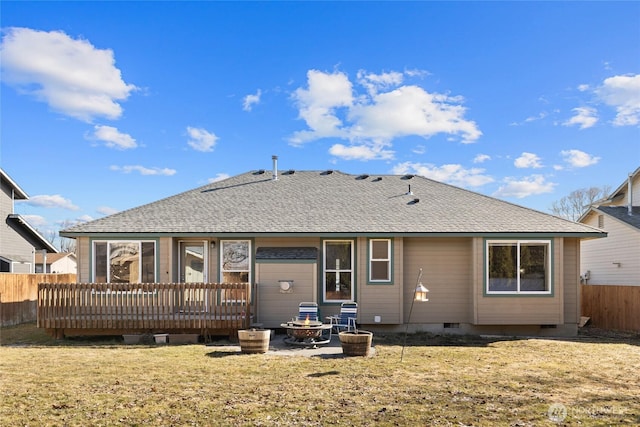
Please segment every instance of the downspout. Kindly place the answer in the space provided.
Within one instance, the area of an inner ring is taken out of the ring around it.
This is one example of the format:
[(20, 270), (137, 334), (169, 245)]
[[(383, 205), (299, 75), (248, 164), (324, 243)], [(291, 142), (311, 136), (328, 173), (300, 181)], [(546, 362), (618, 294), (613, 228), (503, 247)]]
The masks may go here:
[(632, 178), (633, 176), (630, 172), (628, 179), (628, 192), (627, 190), (628, 196), (628, 215), (631, 216), (632, 214), (633, 201), (632, 190)]

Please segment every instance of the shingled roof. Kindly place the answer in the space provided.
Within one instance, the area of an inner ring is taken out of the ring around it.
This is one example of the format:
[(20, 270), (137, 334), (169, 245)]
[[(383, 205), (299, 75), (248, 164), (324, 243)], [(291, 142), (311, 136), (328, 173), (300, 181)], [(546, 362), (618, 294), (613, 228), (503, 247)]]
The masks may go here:
[(632, 215), (629, 215), (628, 211), (628, 207), (624, 206), (599, 206), (596, 210), (604, 213), (621, 221), (630, 225), (635, 228), (640, 229), (640, 207), (636, 206), (632, 207)]
[(468, 235), (545, 233), (550, 235), (605, 236), (600, 230), (422, 177), (409, 175), (352, 175), (334, 171), (288, 171), (279, 173), (276, 180), (272, 180), (272, 172), (260, 170), (242, 174), (145, 205), (63, 230), (60, 235), (71, 237), (86, 235), (110, 234), (205, 235), (289, 235), (293, 234), (316, 235), (342, 234), (383, 235), (432, 235), (447, 234)]

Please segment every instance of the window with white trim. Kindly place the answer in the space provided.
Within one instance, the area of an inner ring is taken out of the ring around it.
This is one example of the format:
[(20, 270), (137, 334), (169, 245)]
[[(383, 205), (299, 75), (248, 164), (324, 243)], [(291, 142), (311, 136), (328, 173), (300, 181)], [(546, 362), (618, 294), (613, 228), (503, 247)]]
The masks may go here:
[(156, 257), (155, 241), (126, 241), (93, 241), (93, 281), (97, 283), (154, 283), (156, 275), (155, 269)]
[(221, 240), (221, 252), (220, 263), (221, 281), (224, 283), (250, 283), (251, 277), (251, 242), (248, 240)]
[(324, 272), (323, 285), (323, 298), (324, 302), (337, 302), (354, 301), (353, 260), (353, 241), (338, 241), (328, 240), (323, 243), (324, 247), (323, 274)]
[(378, 282), (391, 282), (391, 239), (369, 239), (369, 282), (375, 283)]
[(486, 288), (487, 294), (551, 294), (550, 254), (551, 242), (547, 240), (510, 240), (500, 241), (492, 240), (486, 242)]

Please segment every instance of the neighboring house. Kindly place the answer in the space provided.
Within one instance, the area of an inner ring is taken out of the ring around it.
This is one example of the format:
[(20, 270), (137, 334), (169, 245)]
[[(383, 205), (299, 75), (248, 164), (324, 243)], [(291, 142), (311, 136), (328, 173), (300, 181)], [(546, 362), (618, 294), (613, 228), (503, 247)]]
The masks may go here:
[(590, 207), (578, 221), (584, 224), (599, 228), (607, 232), (608, 237), (604, 239), (588, 240), (583, 241), (581, 245), (581, 271), (583, 279), (586, 283), (596, 285), (625, 285), (640, 286), (640, 168), (638, 168), (609, 196)]
[[(278, 171), (275, 158), (273, 169), (248, 172), (139, 207), (63, 230), (61, 236), (77, 239), (78, 282), (161, 283), (198, 281), (213, 282), (248, 282), (255, 285), (256, 320), (271, 329), (295, 315), (300, 301), (317, 301), (323, 317), (338, 313), (341, 302), (358, 301), (358, 323), (372, 330), (401, 331), (409, 321), (413, 330), (488, 333), (576, 335), (580, 316), (579, 297), (579, 263), (581, 239), (607, 236), (604, 231), (418, 176), (350, 175), (335, 171)], [(423, 284), (430, 290), (429, 303), (417, 303), (408, 319), (420, 270)], [(285, 281), (292, 286), (283, 293), (280, 283)]]
[(9, 176), (5, 171), (0, 168), (0, 218), (2, 218), (2, 224), (0, 228), (0, 272), (21, 273), (35, 273), (35, 256), (37, 251), (45, 250), (50, 253), (57, 253), (57, 249), (50, 243), (22, 217), (14, 213), (14, 200), (28, 200), (28, 195)]
[[(71, 253), (64, 253), (46, 254), (46, 256), (41, 252), (37, 252), (35, 258), (35, 273), (67, 274), (77, 274), (77, 262), (75, 254)], [(44, 264), (45, 269), (42, 268)]]

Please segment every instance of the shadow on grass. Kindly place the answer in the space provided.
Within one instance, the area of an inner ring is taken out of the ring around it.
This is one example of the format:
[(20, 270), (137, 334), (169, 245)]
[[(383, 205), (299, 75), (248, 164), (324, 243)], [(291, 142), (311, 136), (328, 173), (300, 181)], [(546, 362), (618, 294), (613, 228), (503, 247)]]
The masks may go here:
[[(640, 333), (609, 331), (592, 328), (583, 328), (579, 332), (577, 337), (530, 336), (486, 336), (463, 334), (435, 334), (424, 332), (411, 333), (406, 336), (406, 346), (421, 346), (486, 347), (498, 342), (527, 340), (534, 339), (596, 344), (624, 344), (636, 346), (640, 346)], [(405, 335), (401, 333), (389, 334), (374, 334), (374, 343), (384, 345), (405, 345)]]

